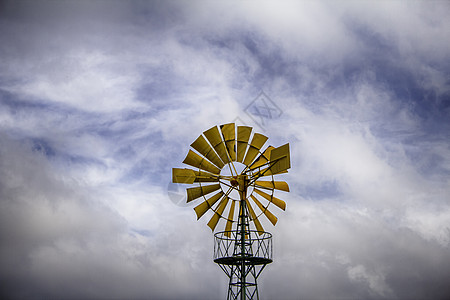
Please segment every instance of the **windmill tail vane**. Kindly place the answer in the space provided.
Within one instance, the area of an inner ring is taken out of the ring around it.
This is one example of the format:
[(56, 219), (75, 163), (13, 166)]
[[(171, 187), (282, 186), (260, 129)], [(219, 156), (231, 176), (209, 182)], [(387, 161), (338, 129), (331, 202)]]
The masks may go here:
[(252, 133), (252, 128), (247, 126), (236, 126), (233, 122), (208, 129), (193, 142), (183, 163), (195, 168), (173, 168), (173, 183), (191, 184), (196, 186), (187, 188), (187, 202), (202, 200), (194, 208), (198, 220), (209, 211), (213, 212), (207, 224), (214, 232), (221, 219), (225, 224), (225, 230), (215, 233), (214, 261), (222, 268), (229, 278), (228, 299), (259, 299), (256, 280), (266, 265), (272, 262), (272, 235), (264, 230), (259, 218), (264, 215), (274, 226), (278, 220), (269, 207), (274, 206), (278, 209), (285, 210), (287, 204), (282, 200), (274, 196), (276, 190), (289, 192), (289, 186), (285, 181), (274, 181), (274, 175), (286, 173), (290, 166), (289, 143), (278, 147), (269, 146), (263, 151), (261, 150), (268, 138), (260, 133)]

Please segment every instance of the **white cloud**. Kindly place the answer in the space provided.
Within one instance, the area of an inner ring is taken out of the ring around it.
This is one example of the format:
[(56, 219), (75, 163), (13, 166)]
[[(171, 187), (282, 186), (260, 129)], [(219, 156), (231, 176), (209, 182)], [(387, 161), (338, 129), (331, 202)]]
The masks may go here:
[(375, 295), (383, 297), (392, 297), (392, 292), (385, 282), (383, 275), (377, 274), (373, 272), (368, 272), (363, 265), (358, 265), (353, 267), (348, 268), (348, 275), (350, 280), (363, 282), (368, 284), (370, 289)]
[(39, 101), (43, 99), (57, 103), (62, 103), (85, 111), (102, 112), (107, 112), (126, 109), (137, 109), (144, 107), (135, 101), (133, 91), (139, 82), (128, 65), (122, 62), (122, 58), (108, 56), (104, 54), (79, 51), (75, 53), (69, 53), (59, 58), (44, 58), (45, 60), (29, 68), (21, 69), (19, 74), (9, 74), (19, 78), (25, 78), (26, 84), (9, 86), (6, 90), (21, 95), (25, 98), (29, 98), (33, 101)]

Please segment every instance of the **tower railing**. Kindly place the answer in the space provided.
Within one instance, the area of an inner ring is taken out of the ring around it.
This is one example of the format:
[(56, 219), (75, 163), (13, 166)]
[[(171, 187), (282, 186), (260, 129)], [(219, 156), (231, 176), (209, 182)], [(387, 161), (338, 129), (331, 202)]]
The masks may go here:
[(223, 231), (215, 234), (214, 253), (214, 262), (227, 265), (236, 265), (241, 263), (243, 256), (247, 264), (252, 265), (264, 265), (272, 262), (272, 253), (273, 249), (272, 238), (272, 234), (268, 232), (252, 230), (246, 230), (245, 245), (246, 249), (244, 256), (240, 253), (236, 253), (237, 246), (241, 243), (240, 238), (241, 232), (237, 230), (232, 231)]

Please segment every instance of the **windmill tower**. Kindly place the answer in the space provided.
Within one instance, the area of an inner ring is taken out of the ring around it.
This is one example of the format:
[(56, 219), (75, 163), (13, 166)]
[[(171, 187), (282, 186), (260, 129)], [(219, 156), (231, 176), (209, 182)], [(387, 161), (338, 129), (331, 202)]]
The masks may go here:
[(211, 209), (213, 213), (207, 225), (214, 231), (220, 219), (225, 220), (225, 231), (215, 232), (214, 255), (214, 261), (219, 265), (229, 278), (228, 299), (259, 299), (257, 279), (266, 265), (272, 262), (272, 235), (264, 230), (259, 219), (263, 214), (274, 226), (278, 218), (268, 209), (272, 204), (280, 209), (285, 210), (286, 205), (284, 201), (274, 196), (274, 190), (290, 191), (286, 182), (274, 180), (274, 175), (286, 173), (290, 166), (289, 143), (277, 148), (268, 146), (264, 151), (260, 151), (268, 138), (262, 134), (256, 133), (252, 134), (252, 128), (245, 126), (237, 126), (233, 123), (211, 127), (198, 137), (191, 145), (195, 152), (190, 149), (183, 163), (191, 166), (196, 169), (181, 168), (173, 168), (173, 183), (195, 184), (198, 186), (187, 188), (187, 202), (203, 199), (194, 209), (199, 219)]

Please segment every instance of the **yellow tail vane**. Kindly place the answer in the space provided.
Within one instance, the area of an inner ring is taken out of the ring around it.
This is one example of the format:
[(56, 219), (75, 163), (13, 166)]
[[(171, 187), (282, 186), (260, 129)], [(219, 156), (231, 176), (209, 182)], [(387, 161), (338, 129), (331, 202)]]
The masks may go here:
[(290, 168), (290, 159), (289, 148), (289, 144), (285, 144), (285, 145), (279, 147), (272, 150), (270, 154), (271, 167), (270, 167), (272, 174), (278, 174), (283, 172)]

